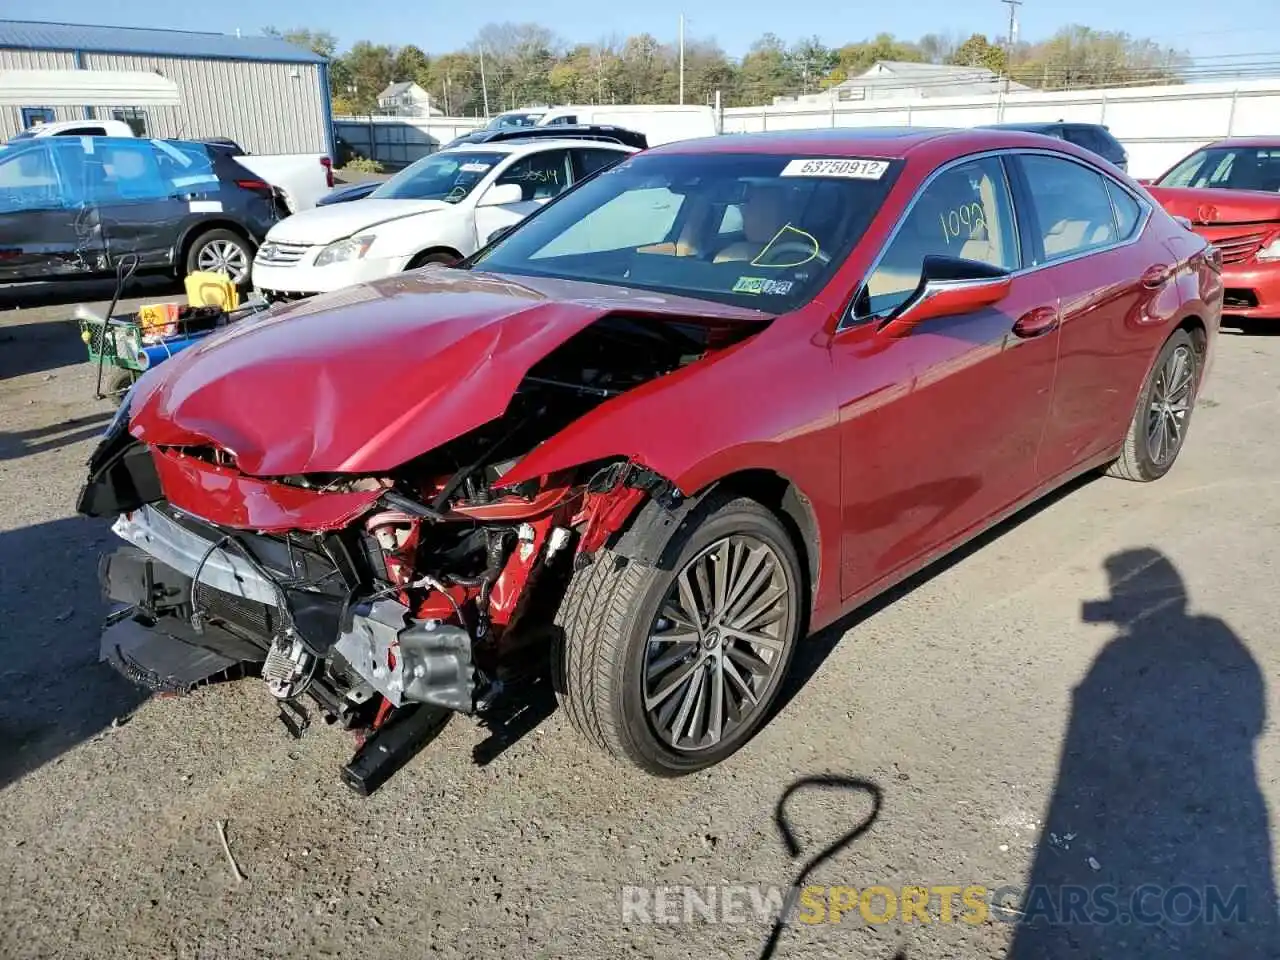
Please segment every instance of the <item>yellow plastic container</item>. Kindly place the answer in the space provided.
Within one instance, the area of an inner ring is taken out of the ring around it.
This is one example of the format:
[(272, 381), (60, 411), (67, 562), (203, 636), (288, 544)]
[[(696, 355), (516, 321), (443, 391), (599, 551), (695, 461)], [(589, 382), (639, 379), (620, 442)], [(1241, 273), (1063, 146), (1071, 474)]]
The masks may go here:
[(208, 306), (216, 306), (228, 311), (235, 310), (239, 305), (239, 295), (235, 285), (227, 275), (214, 272), (193, 272), (185, 277), (185, 284), (189, 305), (193, 307)]

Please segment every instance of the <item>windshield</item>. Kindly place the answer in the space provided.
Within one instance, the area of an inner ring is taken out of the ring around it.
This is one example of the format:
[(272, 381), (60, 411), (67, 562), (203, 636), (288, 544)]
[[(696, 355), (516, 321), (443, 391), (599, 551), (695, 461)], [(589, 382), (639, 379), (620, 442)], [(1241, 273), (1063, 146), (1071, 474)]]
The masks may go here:
[(498, 115), (484, 128), (490, 130), (500, 130), (512, 128), (537, 126), (538, 122), (545, 114), (541, 112), (528, 112)]
[(463, 151), (443, 151), (421, 159), (399, 172), (369, 194), (369, 199), (432, 199), (455, 203), (465, 198), (493, 167), (505, 158), (506, 154)]
[(1217, 188), (1275, 192), (1280, 192), (1280, 146), (1270, 147), (1226, 147), (1203, 149), (1190, 155), (1162, 177), (1155, 185), (1167, 187)]
[(597, 282), (690, 296), (781, 314), (812, 298), (859, 240), (899, 172), (900, 161), (749, 154), (657, 155), (637, 155), (572, 189), (485, 251), (474, 265), (476, 270)]

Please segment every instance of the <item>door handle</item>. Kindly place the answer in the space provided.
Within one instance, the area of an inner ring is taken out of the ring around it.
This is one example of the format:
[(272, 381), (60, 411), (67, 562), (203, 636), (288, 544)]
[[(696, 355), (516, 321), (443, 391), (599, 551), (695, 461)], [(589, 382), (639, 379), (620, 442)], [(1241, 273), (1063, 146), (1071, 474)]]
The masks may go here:
[(1056, 328), (1059, 323), (1059, 313), (1057, 308), (1052, 306), (1041, 306), (1024, 313), (1013, 325), (1013, 334), (1023, 338), (1030, 338), (1042, 335)]
[(1154, 289), (1158, 288), (1168, 281), (1173, 276), (1173, 267), (1166, 264), (1156, 264), (1149, 267), (1143, 272), (1141, 279), (1143, 286), (1149, 289)]

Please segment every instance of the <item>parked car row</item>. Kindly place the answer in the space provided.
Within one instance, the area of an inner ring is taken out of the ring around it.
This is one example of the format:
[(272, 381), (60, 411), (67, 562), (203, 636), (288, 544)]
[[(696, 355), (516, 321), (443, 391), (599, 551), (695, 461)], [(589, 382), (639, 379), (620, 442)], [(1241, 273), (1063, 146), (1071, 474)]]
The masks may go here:
[[(365, 737), (342, 778), (366, 794), (415, 754), (452, 713), (517, 712), (548, 675), (572, 724), (589, 743), (656, 775), (688, 774), (730, 757), (768, 720), (801, 641), (1071, 478), (1096, 469), (1136, 482), (1162, 478), (1181, 452), (1215, 346), (1223, 300), (1221, 252), (1178, 222), (1126, 173), (1073, 143), (1012, 130), (813, 131), (684, 141), (642, 151), (603, 142), (548, 140), (466, 144), (419, 162), (368, 198), (292, 217), (299, 254), (269, 239), (258, 281), (286, 290), (292, 270), (314, 288), (333, 275), (378, 277), (272, 309), (143, 373), (92, 457), (78, 509), (112, 519), (125, 545), (98, 568), (115, 613), (103, 633), (103, 657), (156, 689), (184, 690), (224, 676), (256, 676), (295, 726), (312, 711)], [(446, 226), (459, 237), (446, 265), (383, 276)]]
[[(193, 141), (223, 150), (252, 173), (279, 189), (289, 211), (294, 212), (311, 208), (334, 184), (332, 159), (324, 152), (296, 154), (251, 155), (234, 140), (223, 137), (210, 137)], [(23, 139), (51, 137), (99, 137), (132, 138), (137, 135), (128, 123), (116, 120), (74, 120), (45, 123), (10, 138), (10, 143)]]
[(111, 137), (52, 136), (17, 140), (0, 147), (0, 281), (83, 278), (113, 274), (122, 257), (136, 254), (139, 271), (167, 271), (181, 276), (198, 270), (223, 271), (239, 284), (247, 283), (256, 246), (288, 211), (279, 190), (248, 170), (223, 147), (198, 142)]
[(356, 202), (325, 205), (288, 218), (271, 229), (254, 262), (253, 279), (256, 288), (269, 300), (296, 299), (387, 276), (430, 263), (453, 264), (482, 248), (498, 231), (511, 226), (581, 180), (637, 151), (615, 140), (583, 140), (560, 137), (504, 137), (491, 142), (465, 143), (418, 160)]

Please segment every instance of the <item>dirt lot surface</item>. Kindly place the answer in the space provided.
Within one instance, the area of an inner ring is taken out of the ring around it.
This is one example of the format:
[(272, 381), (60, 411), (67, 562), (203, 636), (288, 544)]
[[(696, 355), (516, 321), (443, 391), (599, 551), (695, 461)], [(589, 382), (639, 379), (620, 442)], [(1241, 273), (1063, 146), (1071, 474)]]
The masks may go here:
[[(348, 735), (321, 727), (292, 742), (256, 681), (209, 688), (189, 698), (150, 700), (98, 662), (97, 555), (113, 541), (107, 525), (72, 515), (83, 463), (107, 417), (69, 315), (76, 297), (106, 297), (103, 289), (0, 291), (0, 917), (0, 956), (20, 958), (516, 957), (759, 957), (771, 928), (745, 891), (693, 923), (623, 922), (623, 886), (749, 884), (759, 897), (790, 884), (820, 852), (873, 814), (871, 790), (798, 788), (785, 807), (802, 850), (793, 858), (775, 826), (775, 808), (786, 789), (808, 775), (833, 774), (872, 781), (882, 800), (869, 829), (808, 873), (806, 884), (910, 886), (1154, 886), (1146, 909), (1158, 912), (1170, 887), (1185, 885), (1170, 913), (1185, 917), (1208, 887), (1246, 887), (1248, 924), (1111, 922), (1031, 933), (1004, 914), (981, 923), (943, 922), (935, 900), (930, 921), (870, 923), (857, 907), (835, 924), (793, 924), (779, 934), (776, 957), (1260, 957), (1277, 955), (1274, 833), (1280, 809), (1280, 741), (1268, 719), (1278, 709), (1277, 562), (1280, 551), (1280, 336), (1226, 334), (1182, 459), (1166, 479), (1150, 486), (1105, 479), (1081, 483), (860, 615), (807, 642), (786, 706), (743, 752), (715, 770), (674, 782), (647, 778), (583, 747), (557, 713), (491, 760), (482, 747), (488, 733), (462, 717), (372, 799), (358, 799), (336, 777), (353, 746)], [(214, 823), (226, 820), (229, 845), (246, 879), (233, 878)], [(637, 900), (653, 916), (683, 919), (681, 903)], [(883, 894), (866, 913), (884, 914)]]

